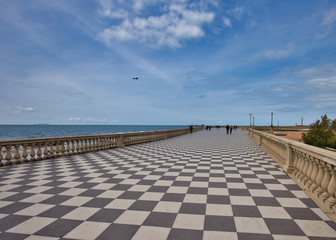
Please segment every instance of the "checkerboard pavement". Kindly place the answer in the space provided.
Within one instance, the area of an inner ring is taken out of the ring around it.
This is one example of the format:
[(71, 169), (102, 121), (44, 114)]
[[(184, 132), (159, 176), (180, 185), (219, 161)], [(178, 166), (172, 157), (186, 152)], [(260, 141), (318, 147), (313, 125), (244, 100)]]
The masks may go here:
[(0, 168), (0, 239), (27, 239), (31, 240), (44, 239), (137, 239), (184, 239), (225, 239), (302, 240), (306, 239), (319, 240), (336, 239), (336, 226), (314, 203), (248, 136), (246, 132), (234, 131), (232, 135), (226, 135), (222, 129), (214, 129), (210, 131), (202, 131), (170, 139), (126, 147)]

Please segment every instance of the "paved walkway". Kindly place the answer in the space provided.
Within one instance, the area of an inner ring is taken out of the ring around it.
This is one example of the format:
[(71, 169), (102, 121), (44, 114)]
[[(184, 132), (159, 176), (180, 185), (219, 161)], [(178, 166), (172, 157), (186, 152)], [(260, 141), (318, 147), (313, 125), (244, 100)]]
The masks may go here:
[(225, 135), (224, 130), (212, 129), (212, 131), (202, 131), (162, 141), (55, 159), (0, 168), (0, 239), (44, 239), (107, 239), (111, 240), (138, 239), (181, 239), (185, 240), (212, 239), (269, 240), (336, 239), (336, 226), (299, 188), (248, 136), (246, 132), (234, 131), (232, 135)]

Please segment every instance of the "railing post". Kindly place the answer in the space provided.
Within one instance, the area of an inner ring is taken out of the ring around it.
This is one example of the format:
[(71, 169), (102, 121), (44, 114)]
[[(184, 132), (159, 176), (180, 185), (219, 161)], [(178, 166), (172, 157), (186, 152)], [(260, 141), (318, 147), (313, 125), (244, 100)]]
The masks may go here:
[(286, 160), (284, 165), (283, 168), (284, 169), (286, 173), (290, 174), (291, 173), (295, 170), (293, 158), (293, 149), (291, 144), (289, 143), (287, 144), (286, 145)]
[(117, 137), (117, 142), (116, 143), (117, 147), (124, 147), (125, 146), (124, 143), (124, 136), (120, 135)]

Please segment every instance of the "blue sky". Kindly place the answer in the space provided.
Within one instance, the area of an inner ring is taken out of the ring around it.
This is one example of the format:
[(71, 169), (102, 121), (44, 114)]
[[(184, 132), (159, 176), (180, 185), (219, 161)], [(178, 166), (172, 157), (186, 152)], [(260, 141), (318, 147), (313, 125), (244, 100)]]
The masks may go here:
[(325, 113), (332, 118), (336, 118), (336, 1), (316, 0), (284, 0), (280, 1), (262, 0), (248, 1), (202, 0), (198, 1), (178, 0), (167, 1), (159, 0), (67, 0), (61, 1), (33, 0), (0, 1), (0, 124), (34, 124), (39, 123), (64, 124), (228, 124), (249, 125), (249, 113), (255, 114), (255, 125), (270, 125), (270, 112), (274, 110), (274, 125), (295, 125), (303, 116), (306, 124), (311, 123)]

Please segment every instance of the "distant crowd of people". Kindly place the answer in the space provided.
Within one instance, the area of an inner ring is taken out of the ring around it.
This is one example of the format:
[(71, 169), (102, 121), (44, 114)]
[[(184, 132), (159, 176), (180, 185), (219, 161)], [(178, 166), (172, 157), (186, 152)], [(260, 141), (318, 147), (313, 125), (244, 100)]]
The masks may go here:
[[(227, 124), (225, 128), (226, 128), (226, 133), (228, 134), (232, 134), (233, 129), (234, 130), (237, 130), (238, 128), (238, 126), (236, 125), (229, 125)], [(211, 131), (212, 126), (205, 126), (205, 130)], [(217, 129), (221, 128), (220, 126), (216, 126)]]

